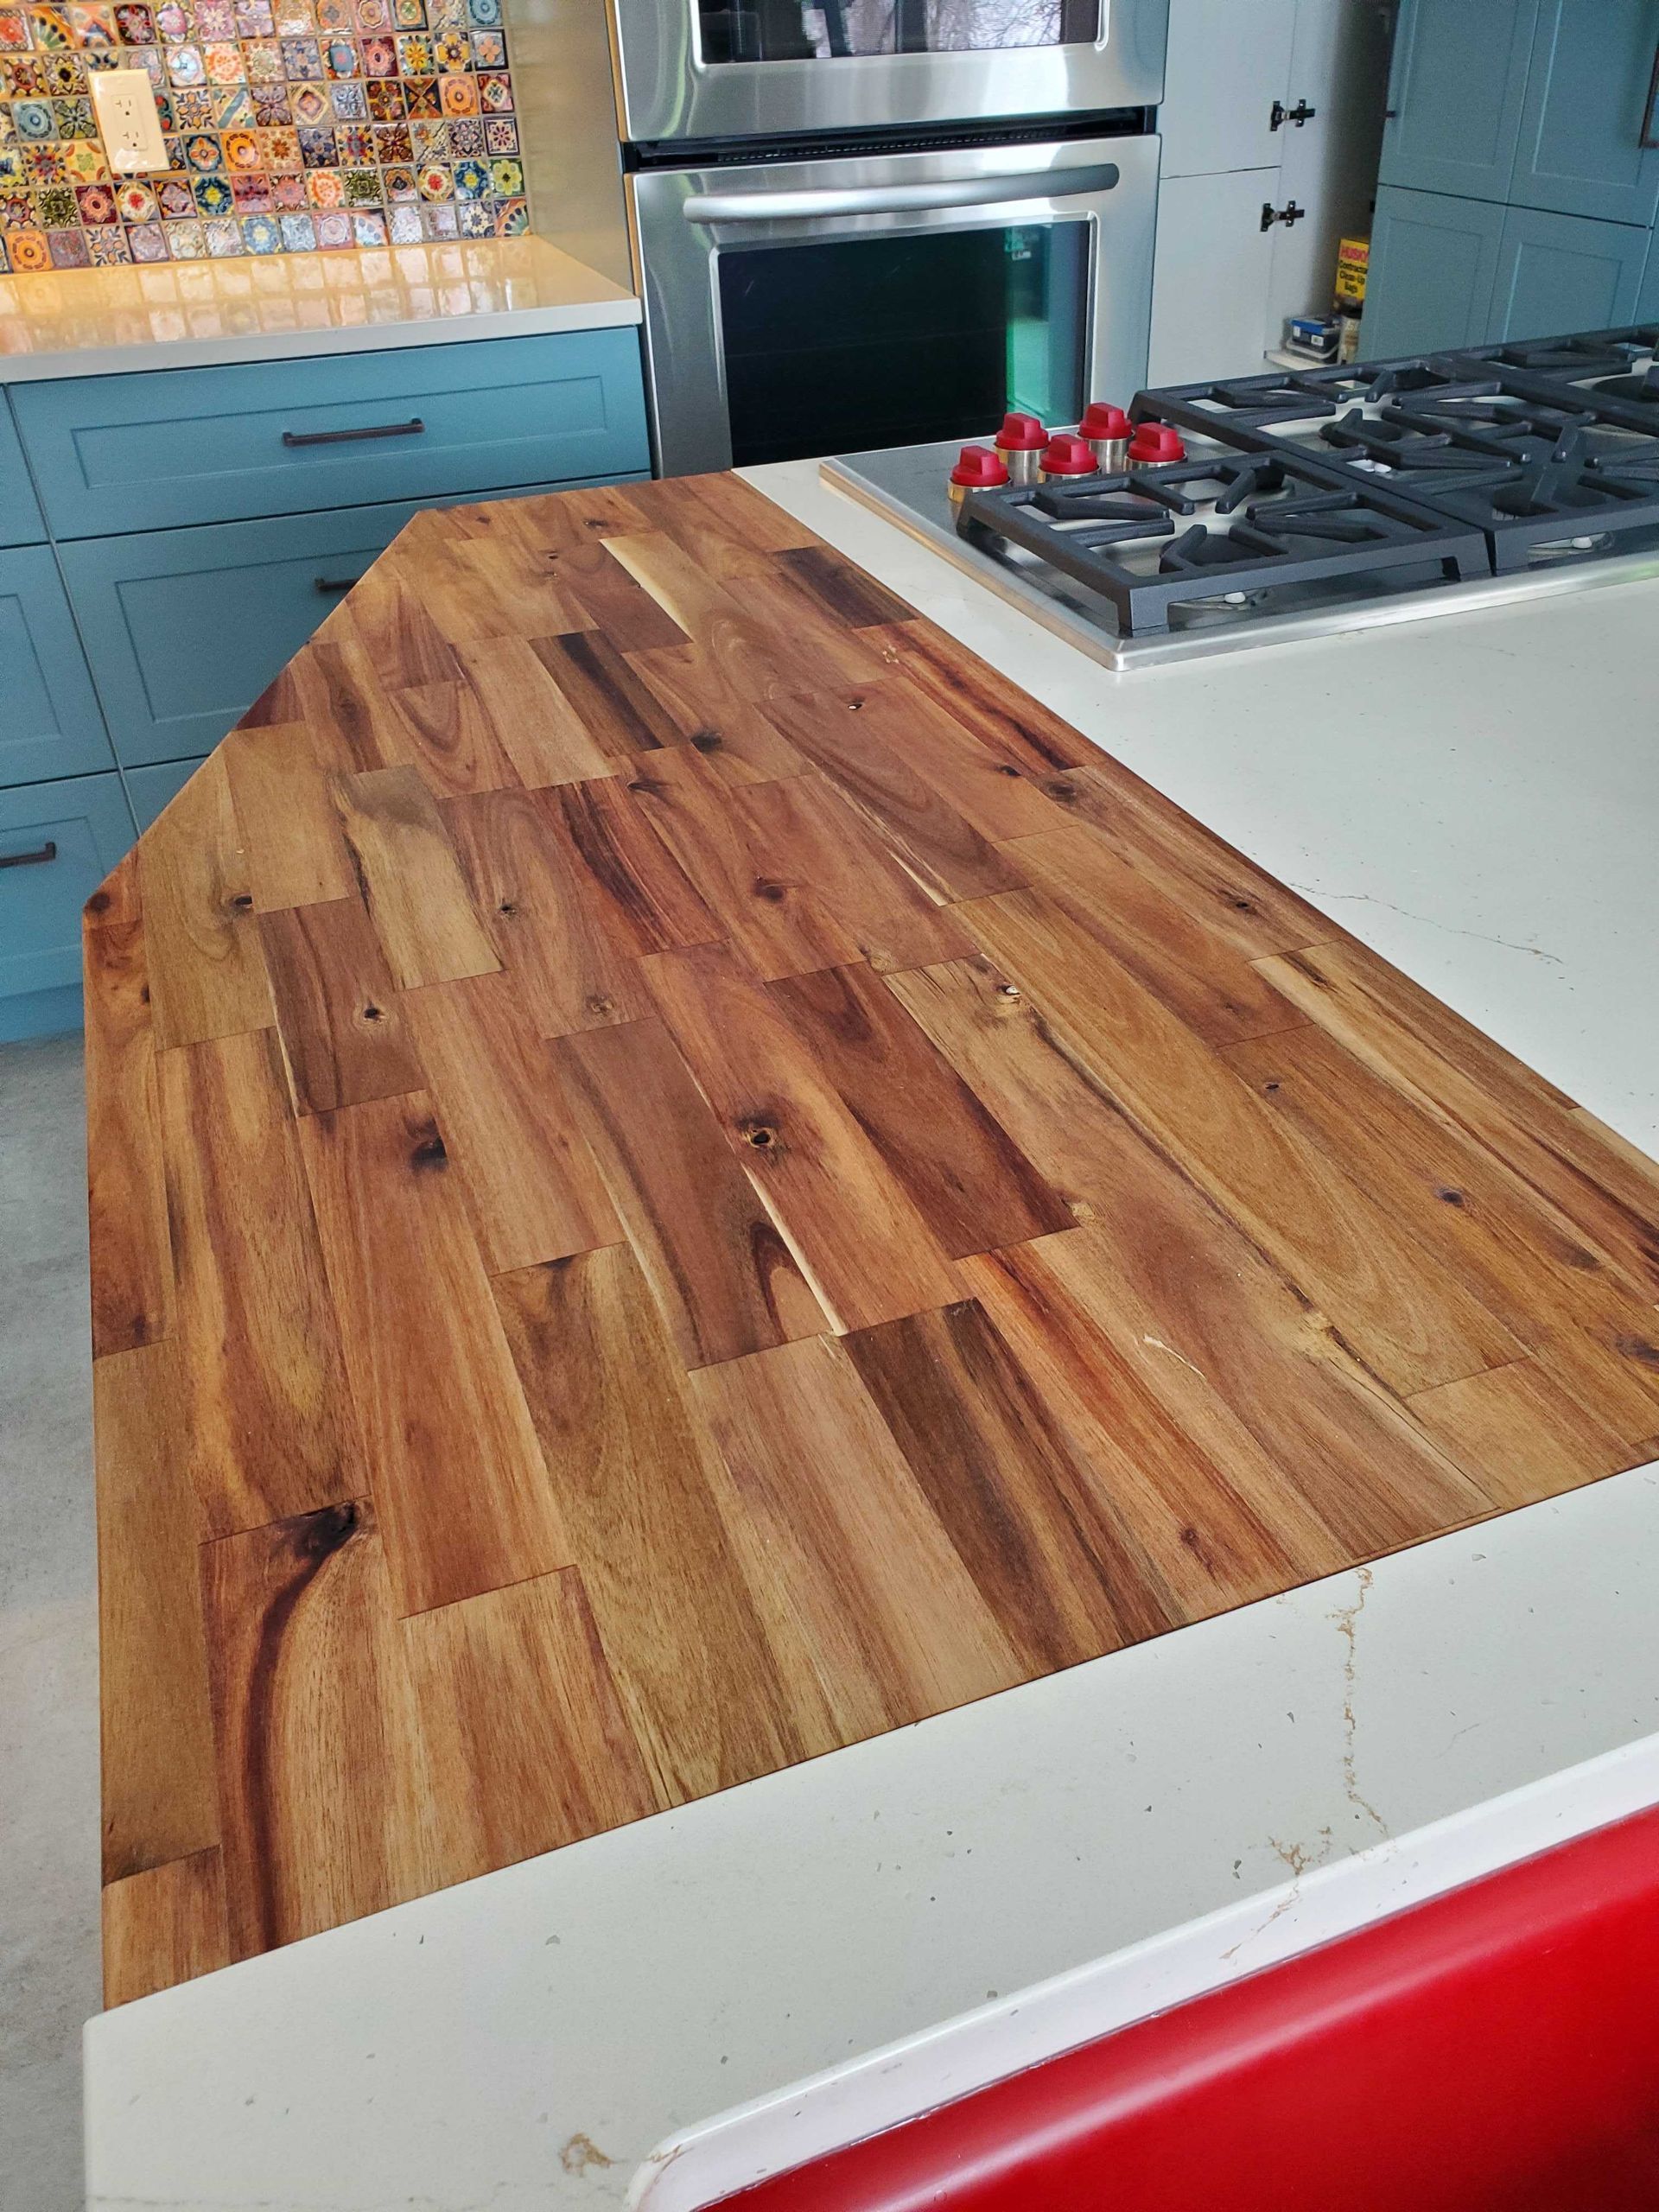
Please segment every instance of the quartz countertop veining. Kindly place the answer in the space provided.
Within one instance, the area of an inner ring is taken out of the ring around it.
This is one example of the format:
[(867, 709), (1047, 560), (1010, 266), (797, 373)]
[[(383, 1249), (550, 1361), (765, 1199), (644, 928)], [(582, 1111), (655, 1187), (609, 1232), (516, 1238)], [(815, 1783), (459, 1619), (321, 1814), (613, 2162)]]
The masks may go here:
[(454, 241), (327, 253), (283, 255), (0, 276), (0, 383), (260, 361), (639, 324), (642, 308), (634, 295), (542, 238), (529, 237), (496, 241)]

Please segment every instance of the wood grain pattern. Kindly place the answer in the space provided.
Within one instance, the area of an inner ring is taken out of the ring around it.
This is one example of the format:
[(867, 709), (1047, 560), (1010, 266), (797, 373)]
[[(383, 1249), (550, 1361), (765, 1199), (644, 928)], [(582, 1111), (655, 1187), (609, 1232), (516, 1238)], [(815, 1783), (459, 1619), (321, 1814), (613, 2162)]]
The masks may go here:
[(88, 1096), (87, 1152), (89, 1236), (92, 1255), (92, 1336), (94, 1356), (135, 1348), (166, 1335), (172, 1321), (172, 1258), (156, 1081), (156, 1058), (143, 923), (134, 890), (129, 912), (105, 918), (89, 909), (84, 926), (85, 1019), (90, 1054), (101, 1074)]
[(778, 878), (809, 887), (823, 908), (850, 935), (871, 964), (879, 968), (930, 963), (973, 952), (974, 942), (948, 908), (935, 904), (827, 779), (813, 772), (741, 788), (733, 794), (733, 806), (753, 830)]
[(457, 648), (469, 683), (487, 713), (501, 747), (524, 786), (541, 786), (605, 775), (610, 767), (607, 756), (551, 677), (530, 640), (510, 639), (471, 643)]
[(570, 1564), (547, 1475), (494, 1309), (486, 1273), (429, 1099), (417, 1093), (305, 1118), (301, 1137), (352, 1390), (365, 1440), (372, 1497), (384, 1518), (400, 1610), (416, 1612)]
[(350, 1501), (212, 1542), (202, 1553), (203, 1605), (209, 1631), (225, 1888), (231, 1957), (242, 1959), (416, 1895), (423, 1888), (421, 1770), (411, 1753), (413, 1719), (397, 1652), (385, 1558), (372, 1507)]
[(185, 1393), (176, 1345), (166, 1343), (105, 1355), (94, 1362), (101, 1722), (103, 1879), (108, 1883), (210, 1847), (218, 1842), (207, 1650), (197, 1573), (197, 1513), (180, 1443), (185, 1433)]
[(265, 912), (355, 896), (358, 886), (333, 798), (328, 775), (304, 726), (232, 730), (220, 749), (244, 850), (247, 856), (251, 891), (256, 910)]
[(861, 966), (826, 969), (773, 984), (771, 990), (863, 1130), (948, 1254), (954, 1257), (1025, 1241), (1072, 1224), (1066, 1206), (871, 970)]
[(414, 986), (493, 971), (500, 965), (473, 905), (430, 790), (413, 767), (397, 767), (336, 778), (332, 788), (359, 889), (394, 978), (401, 986)]
[(754, 1610), (725, 1538), (709, 1484), (712, 1449), (633, 1255), (615, 1246), (569, 1262), (496, 1278), (495, 1290), (599, 1634), (660, 1806), (672, 1805), (789, 1763), (804, 1751)]
[(755, 1188), (726, 1142), (717, 1121), (658, 1020), (566, 1039), (556, 1055), (567, 1096), (686, 1368), (691, 1370), (824, 1331), (830, 1324)]
[(1046, 1004), (1076, 1049), (1119, 1094), (1138, 1122), (1310, 1292), (1389, 1387), (1407, 1393), (1508, 1362), (1522, 1347), (1474, 1297), (1403, 1234), (1362, 1189), (1285, 1128), (1189, 1028), (1061, 906), (1039, 893), (975, 903), (969, 925), (984, 945)]
[(1659, 1456), (1659, 1167), (741, 482), (717, 475), (420, 513), (88, 905), (86, 942), (109, 1990), (114, 2002)]
[(229, 1965), (231, 1959), (219, 1851), (213, 1847), (107, 1884), (102, 1893), (103, 1994), (106, 2010)]
[(1179, 1618), (1178, 1606), (1122, 1518), (1118, 1505), (1093, 1476), (978, 1302), (967, 1301), (855, 1333), (846, 1341), (854, 1363), (994, 1615), (1028, 1671), (1049, 1671), (1162, 1631)]
[(402, 1624), (403, 1643), (430, 1790), (425, 1813), (429, 1863), (441, 1882), (461, 1881), (648, 1815), (658, 1808), (644, 1763), (626, 1721), (579, 1576), (569, 1568), (413, 1617)]
[(198, 1502), (201, 1534), (221, 1535), (352, 1497), (363, 1483), (359, 1441), (346, 1392), (335, 1313), (327, 1292), (304, 1173), (273, 1035), (265, 1032), (181, 1048), (161, 1057), (160, 1099), (176, 1281), (176, 1336), (188, 1423), (184, 1458)]
[(449, 802), (443, 817), (474, 901), (518, 998), (539, 1033), (549, 1036), (637, 1018), (652, 1008), (631, 957), (636, 946), (626, 925), (620, 925), (574, 846), (563, 816), (545, 791), (500, 791)]
[(562, 1092), (550, 1051), (525, 1019), (505, 976), (486, 976), (406, 994), (404, 1001), (448, 1150), (467, 1191), (484, 1263), (493, 1273), (563, 1257), (620, 1239), (621, 1232), (594, 1159), (576, 1130)]
[(1026, 1672), (838, 1341), (821, 1337), (703, 1369), (694, 1379), (694, 1394), (721, 1449), (715, 1484), (723, 1517), (755, 1597), (807, 1751), (823, 1751), (1010, 1686)]
[(1004, 855), (916, 771), (904, 753), (862, 739), (863, 691), (810, 696), (790, 694), (772, 700), (769, 713), (791, 743), (836, 785), (936, 901), (980, 897), (1021, 887), (1027, 880), (1015, 861)]
[(811, 887), (779, 874), (759, 835), (719, 779), (687, 747), (660, 756), (630, 778), (627, 792), (677, 861), (727, 938), (760, 976), (770, 977), (801, 973), (858, 957), (858, 944), (820, 901)]
[(700, 947), (654, 957), (645, 968), (664, 1020), (739, 1157), (743, 1159), (824, 1309), (838, 1330), (855, 1328), (950, 1301), (960, 1289), (948, 1260), (921, 1214), (816, 1061), (811, 1048), (785, 1019), (775, 1000), (721, 947)]
[(276, 1017), (295, 1109), (302, 1114), (422, 1088), (423, 1075), (410, 1049), (394, 984), (362, 903), (354, 896), (262, 914), (259, 932), (272, 990)]
[(217, 753), (202, 765), (152, 826), (138, 847), (138, 880), (144, 915), (152, 1015), (156, 1045), (169, 1046), (259, 1028), (271, 1021), (270, 994), (257, 943), (250, 873), (232, 805), (225, 760)]

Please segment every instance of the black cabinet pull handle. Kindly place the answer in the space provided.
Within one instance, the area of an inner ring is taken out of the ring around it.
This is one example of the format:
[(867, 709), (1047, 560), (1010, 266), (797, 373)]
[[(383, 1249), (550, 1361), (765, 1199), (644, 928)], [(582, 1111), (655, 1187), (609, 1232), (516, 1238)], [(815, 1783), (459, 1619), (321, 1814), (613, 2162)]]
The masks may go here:
[(57, 858), (58, 849), (55, 841), (49, 840), (37, 850), (0, 856), (0, 868), (30, 866), (49, 862)]
[(404, 423), (315, 432), (283, 431), (282, 441), (286, 448), (302, 448), (365, 440), (423, 434), (426, 427), (422, 418), (415, 417)]
[(314, 588), (319, 594), (328, 594), (349, 592), (361, 578), (354, 577), (335, 578), (320, 575), (314, 578)]

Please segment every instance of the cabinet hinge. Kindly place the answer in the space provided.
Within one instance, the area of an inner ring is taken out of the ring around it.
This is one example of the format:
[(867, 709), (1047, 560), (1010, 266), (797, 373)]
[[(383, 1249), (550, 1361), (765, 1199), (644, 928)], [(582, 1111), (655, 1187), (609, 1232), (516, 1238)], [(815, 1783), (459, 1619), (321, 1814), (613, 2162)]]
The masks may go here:
[(1292, 199), (1283, 209), (1275, 210), (1269, 202), (1264, 202), (1262, 207), (1260, 226), (1262, 232), (1266, 232), (1277, 222), (1289, 227), (1306, 217), (1307, 211), (1300, 207)]
[(1299, 128), (1316, 117), (1317, 110), (1308, 105), (1305, 99), (1300, 99), (1294, 108), (1287, 109), (1281, 101), (1274, 99), (1270, 111), (1270, 129), (1276, 132), (1287, 122)]

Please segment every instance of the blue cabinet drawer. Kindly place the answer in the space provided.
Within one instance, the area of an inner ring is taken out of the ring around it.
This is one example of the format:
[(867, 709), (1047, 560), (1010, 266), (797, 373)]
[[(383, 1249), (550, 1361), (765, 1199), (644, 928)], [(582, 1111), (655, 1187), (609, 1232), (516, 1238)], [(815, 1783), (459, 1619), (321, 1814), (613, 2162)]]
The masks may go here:
[(77, 1017), (81, 906), (134, 841), (133, 823), (118, 776), (111, 772), (0, 791), (0, 1039), (69, 1026)]
[(493, 491), (518, 485), (619, 476), (650, 467), (637, 330), (619, 328), (267, 364), (84, 378), (21, 388), (13, 403), (54, 537), (72, 538)]
[(44, 544), (0, 550), (0, 787), (112, 767), (110, 746), (52, 550)]
[(9, 411), (4, 393), (0, 391), (0, 546), (36, 543), (45, 540), (45, 529), (23, 459), (22, 451)]
[(124, 780), (137, 829), (141, 836), (202, 764), (202, 757), (128, 770)]

